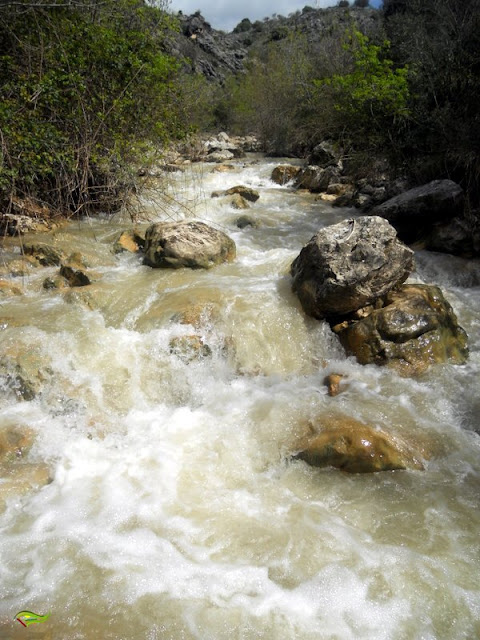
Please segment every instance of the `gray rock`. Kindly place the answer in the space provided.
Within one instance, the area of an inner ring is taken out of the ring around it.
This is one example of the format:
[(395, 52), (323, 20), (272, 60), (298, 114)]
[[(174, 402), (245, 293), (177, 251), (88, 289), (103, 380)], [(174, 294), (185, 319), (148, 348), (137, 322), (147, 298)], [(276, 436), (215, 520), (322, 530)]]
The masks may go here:
[(144, 264), (156, 268), (209, 268), (224, 262), (230, 262), (235, 258), (236, 252), (235, 243), (226, 234), (198, 221), (184, 221), (180, 222), (170, 222), (153, 224), (147, 229), (145, 239), (145, 253)]
[(206, 158), (205, 157), (206, 162), (215, 162), (222, 163), (229, 160), (233, 159), (234, 155), (231, 151), (227, 150), (221, 151), (214, 151), (208, 154)]
[(476, 254), (475, 245), (475, 233), (468, 221), (462, 218), (455, 218), (446, 224), (434, 226), (426, 241), (425, 246), (426, 249), (450, 254), (459, 256), (470, 257)]
[(326, 192), (330, 183), (333, 182), (338, 182), (339, 171), (336, 167), (330, 166), (326, 168), (311, 165), (302, 169), (297, 175), (295, 181), (295, 186), (298, 188), (303, 188), (315, 193), (320, 192)]
[(414, 268), (414, 252), (398, 240), (394, 228), (384, 219), (377, 217), (362, 217), (355, 220), (351, 219), (322, 229), (307, 243), (292, 264), (293, 289), (297, 294), (304, 310), (307, 314), (319, 319), (336, 317), (348, 314), (373, 302), (404, 281)]
[(309, 163), (318, 165), (324, 167), (332, 165), (336, 165), (340, 159), (340, 155), (335, 149), (332, 143), (324, 141), (314, 147), (309, 157)]
[(246, 215), (242, 215), (236, 219), (235, 223), (238, 228), (243, 229), (247, 227), (258, 228), (259, 224), (257, 220), (256, 221), (253, 217)]
[(371, 214), (385, 218), (396, 228), (399, 236), (404, 242), (411, 243), (423, 239), (430, 230), (433, 224), (444, 223), (462, 214), (464, 202), (463, 190), (459, 185), (450, 180), (435, 180), (427, 184), (410, 190), (392, 198), (371, 210)]

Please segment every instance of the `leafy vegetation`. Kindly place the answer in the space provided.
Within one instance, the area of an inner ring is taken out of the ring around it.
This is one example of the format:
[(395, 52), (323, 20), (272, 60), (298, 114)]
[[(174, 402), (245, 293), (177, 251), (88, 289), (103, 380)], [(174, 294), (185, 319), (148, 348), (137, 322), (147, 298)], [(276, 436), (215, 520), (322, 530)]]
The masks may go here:
[(182, 112), (179, 88), (175, 85), (179, 63), (164, 52), (163, 45), (172, 23), (164, 10), (140, 0), (85, 0), (81, 3), (51, 0), (46, 4), (30, 0), (4, 3), (0, 10), (0, 144), (0, 199), (5, 208), (17, 197), (29, 197), (56, 209), (76, 214), (98, 209), (109, 210), (116, 208), (134, 183), (134, 167), (153, 147), (183, 133), (186, 125)]

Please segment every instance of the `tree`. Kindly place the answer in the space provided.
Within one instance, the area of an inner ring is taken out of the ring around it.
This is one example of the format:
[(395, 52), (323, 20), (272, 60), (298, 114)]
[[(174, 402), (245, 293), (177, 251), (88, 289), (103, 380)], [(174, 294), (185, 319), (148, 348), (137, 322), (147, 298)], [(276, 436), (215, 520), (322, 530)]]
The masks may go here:
[(396, 67), (388, 55), (390, 43), (385, 40), (381, 46), (370, 43), (369, 38), (353, 28), (348, 34), (344, 48), (350, 56), (350, 69), (315, 82), (319, 95), (319, 101), (331, 101), (338, 117), (333, 119), (333, 126), (338, 129), (331, 134), (338, 136), (343, 129), (346, 140), (355, 146), (370, 151), (385, 146), (385, 142), (394, 126), (409, 116), (408, 105), (409, 94), (408, 81), (408, 66)]
[(478, 106), (480, 102), (480, 14), (478, 0), (433, 0), (427, 3), (422, 0), (385, 0), (384, 5), (386, 31), (392, 43), (391, 54), (399, 63), (408, 64), (411, 70), (410, 79), (410, 108), (415, 117), (410, 119), (407, 129), (398, 141), (398, 149), (408, 161), (418, 180), (425, 180), (441, 176), (448, 176), (458, 181), (477, 198), (480, 193), (480, 121), (478, 117)]

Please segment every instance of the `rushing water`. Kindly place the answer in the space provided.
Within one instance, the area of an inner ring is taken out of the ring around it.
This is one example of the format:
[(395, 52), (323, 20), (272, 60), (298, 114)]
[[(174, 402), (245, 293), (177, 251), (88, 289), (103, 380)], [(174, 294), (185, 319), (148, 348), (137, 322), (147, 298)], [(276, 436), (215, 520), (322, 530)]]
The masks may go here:
[[(420, 252), (413, 280), (440, 284), (469, 335), (471, 355), (465, 367), (437, 366), (419, 379), (403, 379), (388, 369), (360, 365), (346, 356), (325, 324), (305, 317), (290, 289), (289, 264), (316, 230), (353, 214), (269, 181), (274, 162), (238, 164), (235, 172), (223, 174), (199, 166), (174, 178), (175, 202), (157, 210), (153, 201), (144, 203), (150, 217), (193, 215), (227, 232), (237, 243), (237, 261), (208, 271), (149, 269), (133, 254), (112, 255), (112, 244), (119, 231), (118, 220), (89, 221), (55, 232), (56, 244), (85, 253), (97, 275), (87, 298), (42, 289), (42, 281), (57, 269), (41, 268), (17, 279), (26, 295), (4, 299), (1, 314), (0, 349), (22, 348), (39, 356), (45, 371), (42, 392), (31, 400), (19, 400), (10, 388), (0, 388), (0, 428), (19, 426), (34, 430), (35, 442), (21, 465), (48, 464), (52, 482), (33, 491), (6, 495), (0, 522), (0, 637), (57, 639), (344, 640), (469, 640), (480, 637), (480, 546), (479, 542), (480, 458), (479, 419), (480, 263)], [(380, 427), (432, 451), (424, 470), (349, 475), (333, 469), (315, 469), (290, 458), (312, 421), (340, 414)], [(239, 214), (209, 192), (242, 183), (260, 190), (261, 198), (247, 213), (259, 220), (259, 228), (238, 229), (234, 223)], [(198, 334), (211, 351), (193, 360), (171, 347), (172, 338)], [(348, 388), (334, 399), (328, 396), (322, 380), (331, 372), (348, 375)], [(19, 610), (51, 614), (47, 622), (25, 628), (12, 619)], [(203, 309), (191, 326), (182, 315), (194, 305)]]

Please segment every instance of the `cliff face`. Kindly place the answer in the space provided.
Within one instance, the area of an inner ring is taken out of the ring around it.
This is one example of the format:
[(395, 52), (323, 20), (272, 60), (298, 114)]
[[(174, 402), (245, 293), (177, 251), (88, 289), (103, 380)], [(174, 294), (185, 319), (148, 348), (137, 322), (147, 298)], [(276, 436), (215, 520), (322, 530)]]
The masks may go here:
[(171, 54), (186, 59), (189, 70), (194, 73), (201, 73), (210, 81), (222, 84), (228, 75), (243, 71), (248, 52), (252, 50), (260, 52), (270, 43), (284, 39), (293, 33), (302, 34), (312, 47), (319, 45), (324, 37), (330, 36), (337, 31), (341, 34), (353, 24), (364, 33), (372, 34), (381, 29), (381, 11), (369, 8), (364, 9), (335, 7), (324, 9), (316, 9), (306, 7), (286, 17), (277, 16), (252, 23), (247, 17), (241, 21), (232, 32), (228, 33), (212, 28), (199, 12), (189, 16), (179, 13), (180, 32), (174, 35), (171, 46)]

